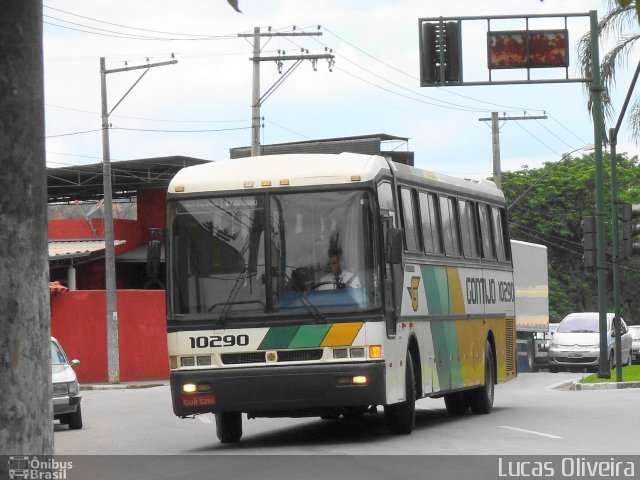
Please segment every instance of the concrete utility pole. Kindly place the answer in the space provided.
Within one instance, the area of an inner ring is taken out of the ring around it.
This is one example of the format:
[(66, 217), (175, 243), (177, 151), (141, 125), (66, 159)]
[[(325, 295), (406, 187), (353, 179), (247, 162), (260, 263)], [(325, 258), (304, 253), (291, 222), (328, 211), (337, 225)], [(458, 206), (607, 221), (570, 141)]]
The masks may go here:
[(493, 176), (495, 185), (501, 189), (502, 176), (500, 154), (500, 142), (499, 138), (500, 128), (499, 121), (516, 120), (534, 120), (547, 119), (547, 115), (541, 116), (525, 116), (517, 117), (505, 116), (499, 117), (497, 112), (492, 112), (491, 118), (480, 118), (479, 121), (485, 121), (483, 122), (491, 121), (493, 158)]
[[(278, 36), (282, 37), (303, 36), (321, 36), (321, 32), (269, 32), (261, 33), (259, 27), (255, 27), (253, 34), (238, 34), (238, 37), (253, 38), (253, 55), (250, 59), (253, 63), (252, 104), (251, 156), (256, 156), (260, 154), (260, 109), (265, 100), (273, 93), (304, 60), (310, 60), (315, 71), (317, 68), (317, 61), (320, 59), (327, 59), (329, 63), (329, 71), (332, 71), (335, 56), (329, 53), (325, 54), (309, 54), (307, 50), (302, 49), (302, 55), (288, 55), (283, 51), (277, 56), (261, 57), (261, 37), (274, 37)], [(285, 72), (281, 78), (272, 85), (262, 97), (260, 95), (260, 62), (267, 61), (275, 61), (278, 67), (278, 71), (282, 74), (282, 67), (285, 60), (295, 60), (295, 63)]]
[[(162, 66), (177, 63), (177, 59), (164, 62), (107, 70), (105, 64), (105, 57), (100, 57), (100, 64), (102, 116), (103, 176), (104, 204), (105, 269), (106, 310), (107, 330), (107, 358), (109, 383), (119, 383), (120, 377), (118, 328), (116, 279), (115, 268), (115, 253), (113, 223), (113, 212), (109, 136), (109, 124), (108, 119), (110, 115), (152, 67)], [(109, 112), (107, 104), (106, 75), (110, 73), (124, 72), (139, 69), (146, 69), (142, 74)]]

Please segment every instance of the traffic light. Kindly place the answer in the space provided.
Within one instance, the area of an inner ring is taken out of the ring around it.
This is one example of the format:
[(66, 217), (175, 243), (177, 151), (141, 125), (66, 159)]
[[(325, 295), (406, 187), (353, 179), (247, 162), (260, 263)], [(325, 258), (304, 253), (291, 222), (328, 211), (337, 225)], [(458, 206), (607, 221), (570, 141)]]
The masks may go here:
[[(447, 82), (462, 82), (462, 65), (460, 25), (458, 21), (448, 22), (425, 22), (421, 24), (420, 39), (420, 55), (421, 86), (426, 86), (434, 84), (440, 84)], [(444, 82), (441, 78), (441, 66), (444, 67)]]
[(640, 242), (634, 242), (634, 237), (640, 235), (640, 225), (632, 222), (635, 218), (640, 217), (640, 205), (634, 205), (627, 203), (623, 203), (622, 214), (623, 249), (622, 253), (622, 257), (626, 259), (630, 258), (635, 254), (640, 253)]
[(583, 262), (586, 267), (593, 267), (597, 265), (596, 233), (596, 216), (585, 216), (582, 221), (581, 224), (583, 232), (582, 240), (583, 252)]

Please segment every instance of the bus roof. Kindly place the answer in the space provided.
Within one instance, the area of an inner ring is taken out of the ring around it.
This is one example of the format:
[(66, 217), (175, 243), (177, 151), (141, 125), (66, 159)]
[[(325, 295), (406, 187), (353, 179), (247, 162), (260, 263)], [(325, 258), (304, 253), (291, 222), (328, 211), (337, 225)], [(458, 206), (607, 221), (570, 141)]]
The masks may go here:
[[(288, 154), (248, 157), (218, 161), (184, 168), (178, 172), (169, 184), (168, 193), (191, 193), (236, 190), (265, 187), (298, 186), (331, 185), (370, 181), (374, 179), (383, 171), (389, 171), (389, 164), (383, 156), (349, 153), (339, 154)], [(392, 163), (399, 178), (420, 183), (430, 183), (441, 188), (446, 185), (453, 190), (465, 190), (470, 193), (482, 194), (502, 199), (502, 193), (493, 182), (466, 180), (400, 164)]]

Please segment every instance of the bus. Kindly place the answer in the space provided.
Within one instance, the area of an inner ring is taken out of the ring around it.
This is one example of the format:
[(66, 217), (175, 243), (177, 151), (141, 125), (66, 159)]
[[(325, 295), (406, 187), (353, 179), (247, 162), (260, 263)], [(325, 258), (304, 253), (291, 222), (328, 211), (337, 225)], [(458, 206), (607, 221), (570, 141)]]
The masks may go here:
[(516, 377), (516, 344), (513, 272), (503, 193), (491, 182), (458, 179), (394, 162), (384, 156), (342, 153), (270, 155), (220, 161), (181, 169), (170, 183), (167, 196), (166, 249), (167, 283), (167, 338), (173, 413), (183, 418), (206, 413), (215, 413), (217, 436), (223, 444), (241, 440), (243, 417), (291, 417), (352, 418), (383, 408), (385, 422), (392, 433), (409, 435), (414, 427), (416, 399), (444, 397), (447, 411), (454, 415), (491, 412), (495, 385)]

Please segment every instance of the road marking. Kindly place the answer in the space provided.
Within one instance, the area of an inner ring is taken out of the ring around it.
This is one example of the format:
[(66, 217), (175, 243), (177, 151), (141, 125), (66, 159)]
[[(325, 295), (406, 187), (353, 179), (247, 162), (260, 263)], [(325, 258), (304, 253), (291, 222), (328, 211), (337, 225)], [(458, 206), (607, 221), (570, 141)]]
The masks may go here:
[(204, 415), (198, 415), (197, 417), (202, 423), (209, 424), (213, 423), (211, 419)]
[(550, 434), (535, 431), (519, 428), (507, 426), (502, 426), (499, 428), (502, 428), (516, 431), (526, 433), (532, 434), (548, 438), (557, 439), (561, 439), (562, 437)]

